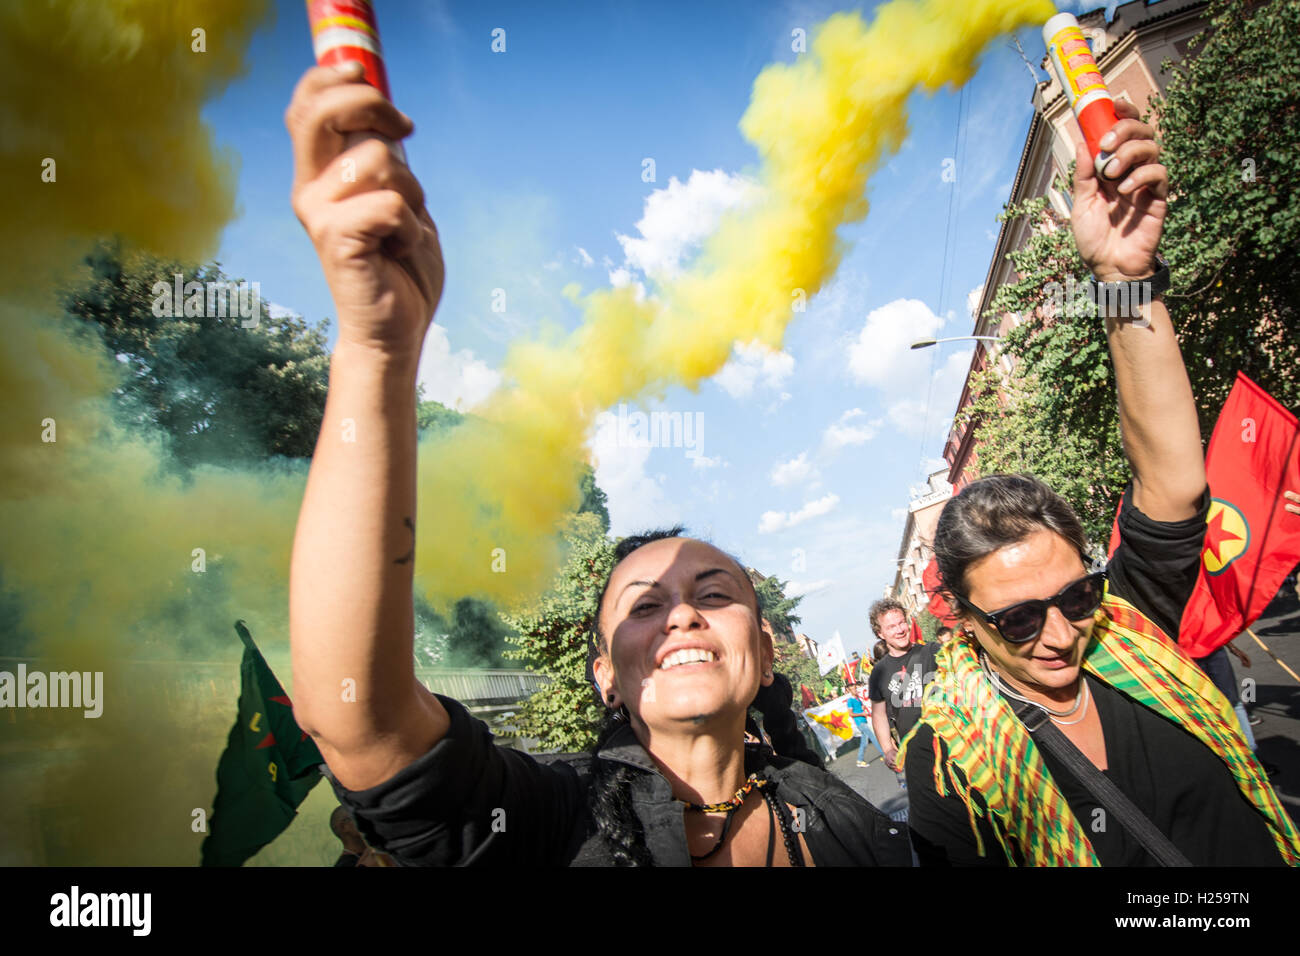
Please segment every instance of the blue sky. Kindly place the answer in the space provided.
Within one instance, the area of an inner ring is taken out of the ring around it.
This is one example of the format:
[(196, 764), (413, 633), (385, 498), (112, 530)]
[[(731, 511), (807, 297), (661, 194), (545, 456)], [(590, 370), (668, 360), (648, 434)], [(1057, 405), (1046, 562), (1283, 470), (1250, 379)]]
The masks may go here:
[[(559, 291), (573, 281), (590, 291), (615, 281), (637, 281), (657, 262), (684, 257), (757, 163), (738, 128), (754, 79), (766, 63), (792, 60), (791, 30), (810, 29), (835, 10), (873, 8), (820, 3), (642, 3), (552, 5), (383, 1), (379, 19), (394, 100), (416, 123), (406, 148), (442, 237), (448, 273), (447, 288), (425, 347), (421, 376), (431, 397), (469, 409), (489, 391), (509, 342), (533, 335), (542, 322), (571, 327), (578, 317)], [(993, 43), (965, 92), (913, 97), (910, 138), (871, 182), (867, 221), (841, 231), (852, 247), (835, 279), (790, 326), (780, 354), (743, 350), (697, 393), (678, 388), (648, 408), (692, 414), (701, 425), (698, 447), (616, 447), (597, 435), (598, 480), (608, 493), (615, 534), (679, 522), (750, 564), (805, 591), (802, 629), (819, 641), (839, 630), (850, 652), (870, 647), (866, 608), (892, 581), (909, 492), (936, 465), (971, 353), (964, 342), (911, 353), (906, 345), (919, 337), (970, 334), (969, 296), (984, 282), (997, 230), (996, 216), (1008, 194), (1032, 111), (1030, 74), (1009, 42)], [(281, 118), (298, 77), (313, 61), (302, 0), (284, 0), (251, 44), (248, 74), (205, 110), (220, 142), (239, 156), (239, 217), (226, 228), (218, 258), (229, 275), (260, 281), (263, 297), (315, 321), (334, 312), (314, 251), (290, 209), (291, 153)], [(1035, 67), (1043, 54), (1037, 28), (1019, 34)], [(506, 53), (491, 52), (491, 31), (506, 29)], [(506, 313), (492, 311), (492, 289), (508, 293)], [(655, 159), (656, 182), (641, 180), (645, 157)], [(947, 159), (955, 160), (956, 182), (941, 177)]]

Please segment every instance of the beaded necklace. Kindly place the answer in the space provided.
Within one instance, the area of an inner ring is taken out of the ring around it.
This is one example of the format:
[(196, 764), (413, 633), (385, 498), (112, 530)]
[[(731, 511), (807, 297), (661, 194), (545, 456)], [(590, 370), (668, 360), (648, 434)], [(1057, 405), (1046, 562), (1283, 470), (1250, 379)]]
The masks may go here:
[[(791, 867), (805, 867), (802, 853), (798, 848), (788, 817), (788, 810), (777, 802), (769, 780), (758, 778), (757, 773), (751, 773), (744, 784), (729, 801), (704, 805), (684, 802), (686, 810), (701, 813), (725, 813), (726, 815), (719, 838), (711, 850), (701, 855), (690, 855), (694, 863), (706, 860), (717, 854), (724, 844), (736, 811), (740, 809), (749, 793), (757, 789), (768, 804), (770, 818), (778, 821)], [(768, 865), (771, 865), (772, 852), (771, 837), (769, 835)]]

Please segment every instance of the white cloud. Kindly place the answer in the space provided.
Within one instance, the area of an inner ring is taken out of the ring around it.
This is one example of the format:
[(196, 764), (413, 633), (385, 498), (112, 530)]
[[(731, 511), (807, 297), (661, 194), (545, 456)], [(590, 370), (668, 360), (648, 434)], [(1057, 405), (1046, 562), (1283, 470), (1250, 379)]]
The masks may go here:
[(482, 402), (500, 384), (501, 375), (467, 349), (452, 352), (446, 329), (436, 323), (432, 323), (426, 336), (419, 365), (419, 381), (424, 384), (426, 397), (462, 411), (467, 410)]
[(636, 301), (641, 302), (645, 300), (647, 295), (644, 283), (636, 279), (633, 273), (625, 267), (619, 267), (609, 271), (609, 282), (615, 288), (631, 284), (635, 292)]
[(699, 455), (691, 459), (693, 468), (699, 470), (705, 470), (719, 466), (724, 467), (728, 466), (728, 462), (719, 456), (711, 458), (703, 455)]
[(795, 365), (793, 356), (784, 351), (776, 352), (759, 342), (746, 344), (735, 344), (733, 356), (714, 378), (718, 385), (734, 398), (748, 397), (758, 386), (779, 390), (792, 373)]
[(288, 317), (297, 317), (299, 313), (290, 308), (268, 300), (266, 303), (269, 319), (276, 320)]
[(834, 579), (821, 579), (816, 581), (806, 582), (800, 582), (792, 581), (787, 584), (785, 591), (786, 597), (804, 596), (824, 590), (834, 584)]
[(806, 451), (790, 461), (778, 463), (773, 469), (771, 475), (771, 482), (778, 487), (785, 487), (797, 484), (805, 480), (815, 473), (815, 468), (809, 463)]
[(652, 277), (671, 277), (680, 271), (684, 258), (715, 230), (723, 215), (730, 209), (752, 200), (759, 189), (753, 181), (718, 170), (710, 172), (694, 170), (684, 184), (675, 177), (671, 177), (667, 187), (655, 190), (646, 198), (642, 219), (635, 224), (640, 237), (615, 234), (624, 251), (626, 263)]
[(909, 349), (911, 344), (920, 339), (934, 337), (944, 324), (942, 319), (934, 314), (925, 303), (914, 299), (897, 299), (870, 312), (856, 340), (849, 346), (849, 370), (857, 382), (892, 391), (903, 391), (916, 382), (925, 380), (929, 363), (925, 351)]
[(590, 254), (582, 247), (575, 247), (581, 259), (579, 260), (584, 267), (590, 267), (594, 265), (594, 261)]
[[(972, 349), (966, 348), (948, 355), (945, 361), (933, 374), (933, 384), (929, 390), (930, 406), (928, 421), (931, 433), (924, 437), (927, 444), (934, 439), (941, 443), (951, 424), (970, 364)], [(902, 433), (917, 436), (926, 425), (926, 403), (924, 398), (907, 397), (895, 400), (888, 405), (886, 415), (891, 424)], [(921, 381), (927, 380), (923, 375)]]
[(666, 498), (660, 481), (646, 474), (645, 468), (652, 449), (648, 442), (620, 441), (618, 417), (614, 415), (598, 416), (596, 429), (589, 443), (593, 453), (596, 483), (606, 493), (612, 533), (627, 534), (647, 528), (671, 525), (678, 517)]
[(805, 504), (803, 508), (793, 512), (768, 511), (763, 513), (758, 529), (759, 533), (769, 533), (796, 526), (813, 517), (823, 515), (834, 509), (840, 500), (837, 494), (829, 494), (821, 498)]
[(848, 424), (855, 419), (865, 417), (866, 413), (860, 408), (853, 408), (843, 413), (838, 421), (828, 426), (823, 435), (823, 444), (832, 451), (847, 446), (862, 444), (873, 438), (883, 421), (879, 419), (866, 421), (855, 424)]

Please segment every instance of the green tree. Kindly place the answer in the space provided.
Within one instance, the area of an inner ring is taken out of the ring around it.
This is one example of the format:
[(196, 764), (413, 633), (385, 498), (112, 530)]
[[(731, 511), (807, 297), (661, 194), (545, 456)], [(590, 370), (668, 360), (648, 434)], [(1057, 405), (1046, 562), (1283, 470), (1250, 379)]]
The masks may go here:
[(1207, 439), (1239, 369), (1290, 409), (1300, 408), (1300, 269), (1300, 122), (1300, 3), (1276, 0), (1252, 6), (1236, 0), (1213, 0), (1208, 9), (1212, 30), (1193, 40), (1187, 58), (1179, 66), (1164, 65), (1173, 77), (1157, 113), (1173, 196), (1162, 242), (1175, 282), (1166, 299), (1186, 358), (1204, 435)]
[(820, 694), (822, 686), (822, 679), (816, 662), (807, 656), (797, 644), (779, 641), (774, 643), (775, 651), (774, 670), (787, 678), (794, 689), (796, 706), (802, 707), (800, 689), (801, 685), (805, 685), (816, 694)]
[(793, 627), (801, 623), (801, 618), (791, 613), (802, 600), (802, 596), (787, 598), (784, 590), (789, 582), (782, 582), (773, 575), (756, 582), (755, 589), (758, 597), (760, 614), (770, 625), (775, 637), (791, 641), (795, 638)]
[(417, 429), (421, 438), (441, 432), (454, 427), (464, 421), (466, 415), (432, 400), (425, 400), (424, 395), (424, 386), (422, 382), (417, 384)]
[(85, 256), (83, 271), (63, 290), (63, 308), (95, 330), (108, 354), (122, 364), (123, 377), (115, 395), (126, 421), (159, 430), (167, 437), (177, 464), (248, 462), (274, 456), (306, 458), (311, 456), (323, 415), (327, 383), (326, 321), (311, 326), (298, 316), (271, 317), (265, 302), (259, 301), (256, 326), (244, 328), (240, 314), (211, 317), (155, 315), (155, 283), (162, 282), (171, 290), (175, 273), (181, 273), (186, 282), (230, 282), (217, 264), (198, 265), (159, 258), (106, 239)]
[(475, 668), (498, 668), (504, 665), (503, 654), (511, 632), (494, 604), (474, 598), (462, 598), (453, 606), (450, 624), (446, 637), (445, 666)]
[[(977, 429), (977, 469), (981, 473), (1033, 473), (1073, 504), (1091, 541), (1100, 545), (1107, 540), (1117, 502), (1130, 475), (1120, 440), (1112, 367), (1103, 325), (1094, 306), (1082, 293), (1086, 268), (1076, 250), (1068, 221), (1056, 215), (1042, 196), (1008, 208), (998, 219), (1027, 217), (1036, 225), (1026, 244), (1008, 256), (1019, 279), (997, 288), (988, 315), (1019, 314), (1021, 322), (1007, 331), (993, 353), (994, 361), (971, 378), (972, 402), (957, 419)], [(1005, 375), (997, 359), (1005, 355), (1014, 361), (1014, 371)]]
[(596, 704), (586, 674), (588, 637), (594, 630), (598, 596), (612, 568), (614, 542), (605, 534), (600, 517), (592, 512), (573, 516), (564, 532), (568, 556), (551, 589), (539, 599), (531, 609), (505, 617), (515, 632), (509, 639), (518, 649), (505, 652), (506, 659), (523, 661), (528, 669), (542, 672), (551, 678), (550, 685), (524, 702), (514, 724), (520, 735), (537, 739), (544, 749), (572, 752), (586, 749), (593, 745), (603, 711)]
[(937, 639), (937, 631), (940, 626), (940, 621), (923, 606), (915, 617), (921, 630), (923, 639), (925, 643), (934, 643)]
[(595, 515), (600, 519), (602, 532), (608, 534), (610, 527), (610, 519), (607, 507), (607, 495), (596, 483), (593, 469), (589, 465), (584, 467), (580, 485), (582, 496), (582, 500), (577, 513), (590, 513)]

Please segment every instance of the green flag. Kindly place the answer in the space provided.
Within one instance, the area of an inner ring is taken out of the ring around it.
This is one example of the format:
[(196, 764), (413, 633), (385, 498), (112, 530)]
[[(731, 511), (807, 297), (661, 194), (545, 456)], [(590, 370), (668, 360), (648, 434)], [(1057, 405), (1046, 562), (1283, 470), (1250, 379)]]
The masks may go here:
[(240, 866), (283, 831), (296, 815), (298, 806), (319, 780), (323, 759), (314, 743), (295, 723), (290, 701), (254, 643), (242, 620), (234, 625), (244, 645), (237, 719), (217, 767), (217, 790), (208, 834), (201, 847), (202, 866)]

